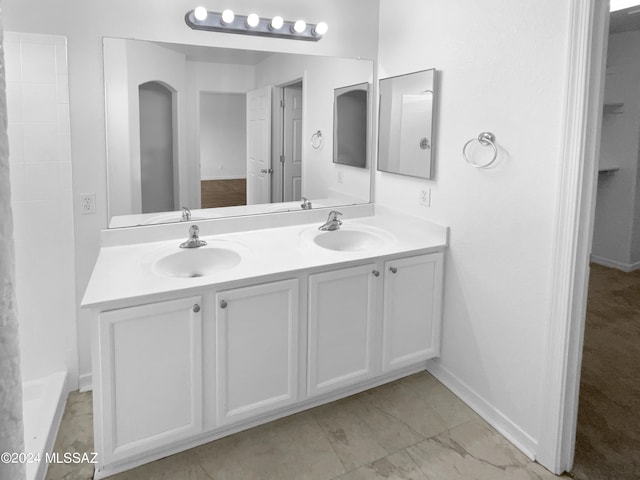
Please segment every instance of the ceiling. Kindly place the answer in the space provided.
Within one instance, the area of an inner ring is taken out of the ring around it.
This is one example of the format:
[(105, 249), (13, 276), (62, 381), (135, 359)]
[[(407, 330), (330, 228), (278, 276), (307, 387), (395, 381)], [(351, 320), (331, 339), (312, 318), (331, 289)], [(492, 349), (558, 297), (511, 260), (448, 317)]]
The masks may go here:
[(609, 32), (610, 34), (626, 32), (636, 30), (640, 30), (640, 5), (612, 12), (610, 16), (610, 27)]

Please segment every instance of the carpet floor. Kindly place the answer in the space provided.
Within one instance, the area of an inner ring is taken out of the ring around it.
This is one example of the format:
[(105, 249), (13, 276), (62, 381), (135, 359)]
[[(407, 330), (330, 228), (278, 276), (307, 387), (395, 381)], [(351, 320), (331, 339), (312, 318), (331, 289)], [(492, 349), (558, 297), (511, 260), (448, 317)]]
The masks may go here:
[(640, 480), (640, 270), (629, 273), (592, 264), (590, 278), (580, 391), (575, 459), (573, 473), (576, 480)]

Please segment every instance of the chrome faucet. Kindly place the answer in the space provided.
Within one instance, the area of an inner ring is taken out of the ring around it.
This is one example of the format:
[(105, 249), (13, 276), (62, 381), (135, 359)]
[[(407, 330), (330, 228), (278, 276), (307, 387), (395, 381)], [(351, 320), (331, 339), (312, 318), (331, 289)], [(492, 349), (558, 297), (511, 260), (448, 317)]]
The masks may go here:
[(191, 212), (189, 208), (183, 206), (182, 209), (181, 221), (187, 221), (191, 220)]
[(311, 209), (312, 207), (312, 203), (306, 197), (302, 197), (302, 201), (301, 208), (306, 210), (307, 209)]
[(207, 242), (199, 239), (199, 227), (196, 225), (192, 225), (189, 230), (190, 237), (184, 242), (180, 244), (180, 248), (196, 248), (207, 245)]
[(342, 224), (342, 220), (341, 222), (337, 217), (342, 215), (342, 213), (337, 211), (331, 211), (328, 216), (327, 222), (319, 227), (319, 230), (323, 230), (330, 231), (338, 230)]

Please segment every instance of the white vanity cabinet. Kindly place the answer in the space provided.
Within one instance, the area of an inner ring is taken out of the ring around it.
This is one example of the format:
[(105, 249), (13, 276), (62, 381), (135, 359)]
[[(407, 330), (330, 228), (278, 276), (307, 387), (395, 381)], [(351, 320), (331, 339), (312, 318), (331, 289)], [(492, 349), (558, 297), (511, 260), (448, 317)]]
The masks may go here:
[(382, 362), (384, 371), (394, 370), (439, 356), (443, 273), (443, 252), (389, 260), (384, 263), (383, 347)]
[[(439, 355), (443, 265), (446, 236), (410, 227), (396, 244), (374, 247), (378, 253), (323, 249), (300, 236), (311, 229), (298, 227), (271, 238), (269, 231), (246, 232), (242, 238), (252, 248), (237, 268), (192, 278), (163, 278), (140, 267), (140, 259), (150, 254), (146, 245), (102, 249), (84, 306), (94, 309), (96, 321), (92, 325), (95, 448), (99, 458), (94, 478), (100, 479), (160, 458), (293, 413), (324, 404), (426, 369), (426, 360)], [(399, 236), (402, 224), (394, 223), (387, 229)], [(127, 289), (111, 281), (120, 274)], [(275, 245), (283, 249), (268, 257)]]
[(99, 427), (96, 432), (96, 443), (104, 464), (120, 461), (194, 436), (202, 431), (202, 296), (191, 297), (102, 312), (99, 316), (98, 355), (99, 369), (97, 394), (102, 413), (97, 412)]
[(216, 294), (216, 337), (217, 421), (218, 425), (225, 425), (295, 403), (298, 398), (298, 371), (299, 285), (298, 278), (221, 291)]
[(315, 396), (371, 378), (374, 374), (375, 310), (380, 273), (375, 262), (365, 265), (313, 274), (309, 275), (308, 319), (308, 396)]
[(308, 314), (308, 393), (310, 397), (319, 395), (366, 380), (380, 374), (413, 366), (439, 355), (442, 293), (443, 252), (405, 257), (309, 275)]

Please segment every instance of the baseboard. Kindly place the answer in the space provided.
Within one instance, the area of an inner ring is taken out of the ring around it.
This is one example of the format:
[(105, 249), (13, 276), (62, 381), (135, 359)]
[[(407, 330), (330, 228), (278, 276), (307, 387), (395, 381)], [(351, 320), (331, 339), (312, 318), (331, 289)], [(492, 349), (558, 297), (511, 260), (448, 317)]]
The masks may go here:
[(84, 393), (90, 391), (92, 391), (92, 375), (91, 373), (87, 373), (85, 374), (81, 374), (79, 377), (79, 391), (80, 393)]
[(640, 269), (640, 262), (636, 262), (631, 264), (624, 263), (591, 254), (590, 258), (591, 262), (607, 267), (614, 268), (628, 273), (629, 272)]
[(439, 360), (435, 359), (427, 362), (427, 370), (446, 387), (450, 390), (495, 429), (528, 457), (535, 461), (538, 442), (524, 431), (517, 425), (446, 368), (442, 366)]

